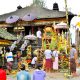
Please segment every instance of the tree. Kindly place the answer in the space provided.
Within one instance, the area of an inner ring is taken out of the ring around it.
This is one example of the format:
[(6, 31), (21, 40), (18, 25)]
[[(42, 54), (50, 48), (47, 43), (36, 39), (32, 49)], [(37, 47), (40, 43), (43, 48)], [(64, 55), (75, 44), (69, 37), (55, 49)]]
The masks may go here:
[(33, 0), (33, 4), (37, 4), (36, 5), (44, 7), (45, 5), (44, 1), (42, 0)]

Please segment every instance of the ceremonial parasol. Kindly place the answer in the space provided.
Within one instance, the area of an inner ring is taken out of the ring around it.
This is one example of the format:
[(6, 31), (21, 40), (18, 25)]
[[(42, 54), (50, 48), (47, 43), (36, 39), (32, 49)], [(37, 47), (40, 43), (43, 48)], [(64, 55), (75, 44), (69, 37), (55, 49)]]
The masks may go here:
[(80, 17), (78, 16), (74, 16), (71, 20), (71, 21), (70, 25), (74, 27), (80, 28)]
[(29, 40), (36, 40), (37, 37), (36, 36), (32, 34), (33, 35), (27, 35), (23, 38), (26, 40), (26, 39)]
[(15, 15), (11, 15), (13, 16), (9, 16), (6, 20), (6, 23), (13, 23), (19, 20), (19, 17)]
[(54, 26), (55, 29), (68, 29), (67, 24), (67, 23), (62, 22)]
[(22, 19), (22, 20), (27, 21), (31, 21), (35, 19), (36, 18), (35, 14), (31, 13), (29, 13), (25, 15)]

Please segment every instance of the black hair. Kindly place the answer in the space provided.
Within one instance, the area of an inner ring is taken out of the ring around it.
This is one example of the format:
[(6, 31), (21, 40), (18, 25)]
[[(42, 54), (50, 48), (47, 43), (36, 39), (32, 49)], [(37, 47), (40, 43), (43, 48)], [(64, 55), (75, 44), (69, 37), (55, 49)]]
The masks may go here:
[(77, 46), (74, 44), (72, 44), (72, 47), (75, 48)]
[(21, 70), (25, 70), (25, 65), (23, 64), (21, 64)]
[(2, 65), (0, 65), (0, 70), (2, 67)]
[(41, 64), (37, 64), (36, 66), (36, 70), (37, 69), (41, 70), (42, 65)]
[(10, 49), (8, 48), (4, 49), (7, 51), (5, 52), (10, 52)]

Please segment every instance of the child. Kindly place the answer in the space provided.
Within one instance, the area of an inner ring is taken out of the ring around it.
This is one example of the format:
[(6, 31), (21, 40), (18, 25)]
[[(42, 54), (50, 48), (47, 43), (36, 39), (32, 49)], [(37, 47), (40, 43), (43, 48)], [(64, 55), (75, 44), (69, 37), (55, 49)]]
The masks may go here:
[(35, 54), (31, 62), (32, 67), (35, 68), (35, 64), (37, 60), (37, 56)]

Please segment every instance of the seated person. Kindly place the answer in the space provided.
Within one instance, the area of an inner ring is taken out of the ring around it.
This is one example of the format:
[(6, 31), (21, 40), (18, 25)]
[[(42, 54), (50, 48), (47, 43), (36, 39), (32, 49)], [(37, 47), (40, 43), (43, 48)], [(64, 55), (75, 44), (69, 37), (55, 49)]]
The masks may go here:
[(42, 70), (41, 69), (42, 66), (38, 65), (37, 64), (36, 69), (33, 73), (33, 80), (45, 80), (46, 74), (46, 72)]
[(25, 69), (25, 65), (23, 64), (21, 64), (21, 72), (20, 70), (17, 74), (17, 80), (31, 80), (29, 72), (26, 70)]

